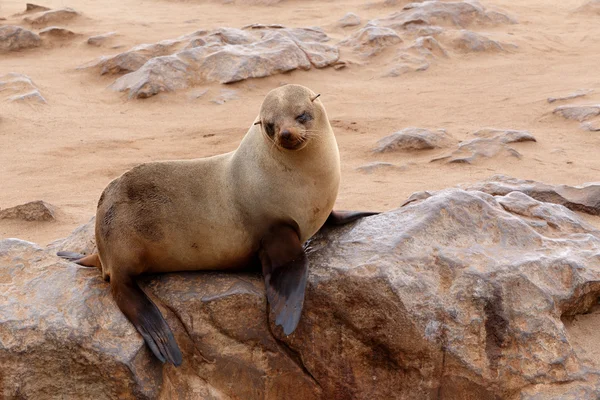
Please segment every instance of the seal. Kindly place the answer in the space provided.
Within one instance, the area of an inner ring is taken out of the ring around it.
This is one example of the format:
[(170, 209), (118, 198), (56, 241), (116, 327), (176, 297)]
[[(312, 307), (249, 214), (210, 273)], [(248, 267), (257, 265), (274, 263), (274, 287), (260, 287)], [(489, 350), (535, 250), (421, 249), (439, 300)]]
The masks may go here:
[(325, 110), (317, 94), (300, 85), (286, 85), (270, 91), (262, 103), (259, 114), (236, 150), (229, 153), (202, 159), (145, 163), (133, 168), (114, 180), (105, 188), (98, 202), (95, 230), (98, 252), (87, 256), (66, 252), (57, 254), (81, 265), (99, 268), (105, 280), (110, 281), (111, 291), (119, 308), (135, 327), (158, 359), (180, 365), (183, 357), (171, 331), (157, 307), (135, 281), (142, 274), (182, 271), (238, 269), (259, 261), (262, 267), (268, 302), (276, 322), (287, 336), (296, 329), (302, 312), (309, 265), (303, 244), (324, 225), (341, 225), (375, 213), (369, 212), (333, 211), (340, 180), (340, 159), (336, 140)]

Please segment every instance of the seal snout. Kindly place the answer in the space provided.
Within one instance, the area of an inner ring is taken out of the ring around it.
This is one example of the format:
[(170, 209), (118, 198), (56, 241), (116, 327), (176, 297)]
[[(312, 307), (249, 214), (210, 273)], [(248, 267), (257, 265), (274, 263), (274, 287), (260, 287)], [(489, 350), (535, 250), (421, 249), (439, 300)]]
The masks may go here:
[(284, 127), (279, 132), (277, 138), (278, 144), (282, 147), (286, 149), (293, 150), (297, 149), (301, 147), (305, 141), (305, 139), (301, 132), (296, 129)]

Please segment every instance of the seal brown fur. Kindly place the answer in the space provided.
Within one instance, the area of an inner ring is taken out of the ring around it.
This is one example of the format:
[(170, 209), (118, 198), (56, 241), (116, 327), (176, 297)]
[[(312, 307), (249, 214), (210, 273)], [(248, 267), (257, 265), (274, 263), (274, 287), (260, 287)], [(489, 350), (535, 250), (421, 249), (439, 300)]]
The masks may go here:
[(162, 361), (169, 361), (178, 366), (182, 361), (181, 354), (170, 329), (156, 306), (137, 285), (135, 278), (142, 274), (194, 270), (217, 270), (241, 268), (257, 257), (262, 265), (268, 300), (277, 324), (282, 326), (285, 334), (293, 333), (301, 314), (309, 265), (302, 245), (326, 223), (342, 224), (373, 213), (337, 213), (332, 210), (337, 195), (340, 178), (340, 159), (336, 141), (324, 108), (317, 94), (300, 85), (287, 85), (268, 92), (259, 114), (235, 152), (197, 160), (156, 162), (139, 165), (111, 182), (104, 191), (98, 203), (95, 231), (98, 253), (79, 259), (69, 252), (60, 254), (83, 265), (100, 267), (104, 278), (110, 282), (113, 295), (119, 307), (141, 334), (155, 355)]

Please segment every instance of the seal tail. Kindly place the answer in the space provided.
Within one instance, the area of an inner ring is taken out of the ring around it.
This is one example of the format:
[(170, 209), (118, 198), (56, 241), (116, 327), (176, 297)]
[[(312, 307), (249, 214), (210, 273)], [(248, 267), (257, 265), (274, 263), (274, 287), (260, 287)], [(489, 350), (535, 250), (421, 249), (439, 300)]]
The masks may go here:
[(168, 361), (177, 366), (181, 365), (182, 361), (182, 354), (175, 340), (171, 330), (157, 307), (148, 297), (145, 293), (131, 277), (116, 279), (111, 280), (111, 286), (114, 297), (120, 309), (131, 322), (142, 336), (144, 340), (156, 357), (162, 362)]
[(89, 267), (96, 267), (102, 271), (102, 265), (98, 253), (94, 253), (90, 255), (85, 255), (80, 253), (61, 251), (57, 252), (57, 256), (82, 266)]
[(291, 227), (283, 225), (274, 227), (268, 235), (263, 239), (260, 254), (268, 301), (275, 316), (275, 324), (282, 326), (285, 335), (291, 334), (296, 328), (299, 322), (303, 307), (305, 291), (308, 274), (308, 260), (296, 231)]

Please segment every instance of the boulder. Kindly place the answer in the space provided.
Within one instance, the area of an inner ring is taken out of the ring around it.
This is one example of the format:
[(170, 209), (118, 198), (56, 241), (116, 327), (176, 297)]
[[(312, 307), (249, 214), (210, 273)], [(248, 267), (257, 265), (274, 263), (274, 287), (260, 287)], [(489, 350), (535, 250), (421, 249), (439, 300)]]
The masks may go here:
[(33, 32), (18, 26), (7, 25), (5, 26), (0, 26), (0, 52), (4, 52), (21, 50), (38, 47), (41, 45), (41, 39), (37, 34)]
[(185, 356), (181, 368), (160, 364), (147, 349), (142, 340), (115, 305), (108, 286), (96, 270), (71, 264), (54, 256), (55, 248), (45, 250), (33, 244), (13, 239), (0, 240), (0, 388), (4, 397), (44, 398), (52, 397), (119, 399), (137, 398), (290, 399), (350, 398), (391, 399), (507, 399), (592, 398), (600, 394), (599, 368), (594, 341), (583, 342), (577, 332), (591, 323), (581, 315), (594, 310), (600, 295), (600, 231), (582, 221), (575, 213), (560, 205), (538, 201), (519, 191), (496, 197), (479, 191), (451, 189), (416, 197), (406, 206), (341, 227), (324, 230), (309, 242), (310, 269), (304, 312), (297, 330), (288, 337), (269, 318), (261, 276), (254, 273), (178, 273), (145, 278), (142, 286), (157, 300)]

